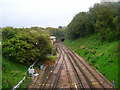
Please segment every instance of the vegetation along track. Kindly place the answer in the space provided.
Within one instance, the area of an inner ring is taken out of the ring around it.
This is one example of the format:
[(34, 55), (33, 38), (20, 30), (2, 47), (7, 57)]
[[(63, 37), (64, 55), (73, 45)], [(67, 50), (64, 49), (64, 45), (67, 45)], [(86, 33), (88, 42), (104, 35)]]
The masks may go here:
[[(104, 88), (102, 89), (108, 88), (112, 88), (112, 85), (98, 73), (94, 70), (80, 57), (77, 57), (79, 56), (67, 47), (65, 46), (61, 43), (60, 44), (60, 45), (64, 51), (64, 53), (65, 51), (69, 59), (70, 60), (73, 67), (75, 71), (76, 72), (79, 79), (77, 80), (80, 80), (81, 86), (83, 88), (93, 88), (91, 89), (98, 88)], [(82, 74), (83, 75), (80, 74), (81, 72)]]

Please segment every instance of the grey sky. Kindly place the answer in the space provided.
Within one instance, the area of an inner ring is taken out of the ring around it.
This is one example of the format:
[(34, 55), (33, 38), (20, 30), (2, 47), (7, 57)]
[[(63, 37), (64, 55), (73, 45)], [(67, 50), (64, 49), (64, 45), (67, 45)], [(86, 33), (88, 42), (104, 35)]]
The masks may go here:
[(89, 7), (91, 7), (94, 3), (98, 3), (101, 1), (99, 0), (0, 0), (0, 22), (0, 27), (10, 26), (15, 27), (29, 27), (33, 26), (48, 27), (57, 27), (61, 25), (62, 26), (67, 26), (75, 15), (80, 12), (84, 11), (88, 11)]

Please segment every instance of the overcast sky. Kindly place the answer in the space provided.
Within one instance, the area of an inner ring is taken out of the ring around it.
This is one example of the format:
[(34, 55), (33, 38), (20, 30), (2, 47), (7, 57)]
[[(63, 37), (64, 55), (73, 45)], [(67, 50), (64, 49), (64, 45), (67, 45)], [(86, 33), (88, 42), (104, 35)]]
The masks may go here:
[(0, 0), (0, 27), (12, 26), (13, 27), (29, 27), (33, 26), (48, 27), (54, 27), (63, 26), (67, 26), (76, 14), (83, 11), (88, 11), (89, 9), (89, 7), (93, 6), (94, 3), (100, 3), (100, 0)]

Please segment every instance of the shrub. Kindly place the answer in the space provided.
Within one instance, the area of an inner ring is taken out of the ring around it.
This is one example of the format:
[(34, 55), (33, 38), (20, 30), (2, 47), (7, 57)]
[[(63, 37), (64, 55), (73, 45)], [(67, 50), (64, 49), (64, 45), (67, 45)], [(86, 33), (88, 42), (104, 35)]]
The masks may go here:
[[(21, 63), (28, 62), (26, 63), (31, 63), (35, 61), (37, 59), (42, 59), (40, 58), (45, 57), (53, 51), (53, 48), (50, 42), (49, 35), (50, 34), (46, 31), (44, 31), (40, 29), (36, 30), (27, 29), (23, 28), (25, 29), (16, 29), (9, 27), (11, 28), (6, 27), (8, 28), (3, 28), (2, 32), (3, 34), (3, 45), (2, 43), (3, 51), (3, 55), (6, 57), (10, 58), (10, 59)], [(8, 35), (7, 38), (4, 36)], [(17, 30), (19, 31), (14, 31)]]

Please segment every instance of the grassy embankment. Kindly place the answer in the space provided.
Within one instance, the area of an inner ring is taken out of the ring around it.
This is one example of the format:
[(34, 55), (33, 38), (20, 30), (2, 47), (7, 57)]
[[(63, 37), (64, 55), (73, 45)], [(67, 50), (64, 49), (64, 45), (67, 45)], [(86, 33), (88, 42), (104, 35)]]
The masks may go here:
[[(29, 66), (28, 65), (24, 65), (23, 63), (23, 65), (12, 61), (8, 59), (4, 58), (2, 58), (2, 88), (12, 88), (17, 84), (18, 84), (19, 81), (22, 80), (25, 75), (25, 72), (27, 72)], [(28, 86), (26, 86), (31, 80), (28, 78), (27, 77), (24, 83), (23, 83), (21, 88), (25, 88)]]
[(98, 72), (101, 72), (111, 83), (114, 79), (115, 83), (115, 87), (118, 87), (118, 41), (114, 41), (109, 43), (110, 42), (102, 42), (96, 39), (95, 36), (92, 36), (88, 37), (80, 38), (76, 40), (65, 40), (64, 44), (71, 48), (73, 50), (83, 58), (93, 67), (94, 67), (100, 71)]
[[(2, 88), (12, 88), (16, 85), (17, 85), (19, 81), (23, 79), (24, 75), (25, 76), (27, 77), (23, 83), (21, 84), (19, 88), (27, 88), (27, 87), (31, 81), (31, 79), (29, 79), (29, 77), (24, 73), (27, 72), (28, 69), (30, 65), (23, 64), (23, 65), (19, 63), (17, 63), (13, 61), (12, 61), (9, 59), (7, 59), (3, 57), (2, 62)], [(51, 56), (44, 58), (47, 59), (40, 62), (36, 65), (35, 65), (34, 69), (38, 70), (39, 69), (39, 65), (41, 64), (45, 64), (49, 65), (50, 64), (54, 64), (56, 57), (57, 56)]]

